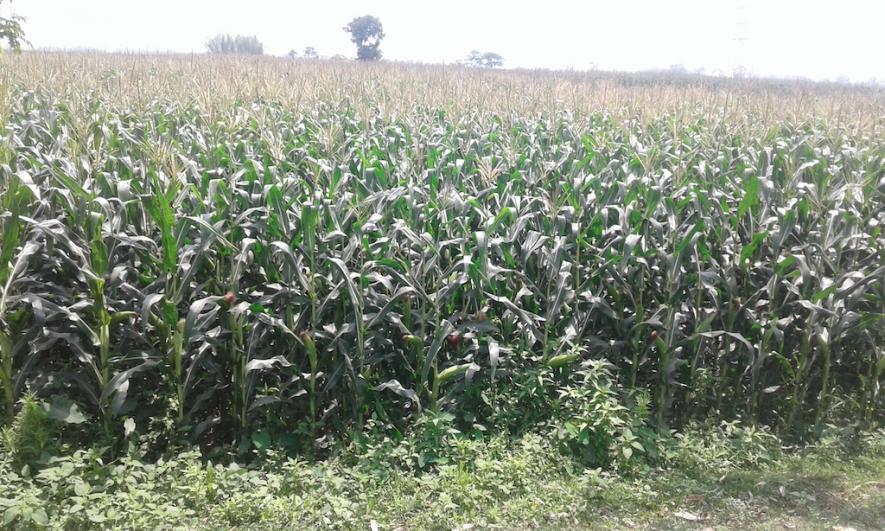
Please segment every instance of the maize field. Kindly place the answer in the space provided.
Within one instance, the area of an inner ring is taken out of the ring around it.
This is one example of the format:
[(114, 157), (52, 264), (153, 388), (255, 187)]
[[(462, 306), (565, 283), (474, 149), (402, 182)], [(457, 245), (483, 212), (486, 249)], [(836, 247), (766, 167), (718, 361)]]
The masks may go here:
[(459, 68), (226, 58), (27, 53), (0, 57), (0, 235), (0, 418), (11, 419), (24, 393), (75, 403), (104, 438), (164, 427), (196, 445), (240, 444), (265, 438), (321, 441), (373, 418), (386, 418), (404, 430), (421, 411), (448, 411), (482, 425), (500, 391), (521, 375), (544, 368), (555, 377), (590, 363), (605, 363), (622, 393), (649, 397), (649, 426), (668, 431), (702, 418), (744, 419), (796, 438), (810, 437), (826, 423), (881, 424), (885, 413), (885, 256), (885, 94), (878, 88), (597, 74), (471, 71)]

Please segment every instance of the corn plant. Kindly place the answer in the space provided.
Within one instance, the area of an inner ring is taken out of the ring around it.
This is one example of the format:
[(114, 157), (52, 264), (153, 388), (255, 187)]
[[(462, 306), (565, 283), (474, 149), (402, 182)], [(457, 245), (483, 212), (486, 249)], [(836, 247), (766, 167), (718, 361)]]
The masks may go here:
[[(597, 93), (591, 77), (565, 76), (558, 85), (526, 74), (492, 73), (457, 84), (433, 70), (299, 66), (309, 85), (296, 90), (277, 80), (283, 67), (224, 58), (150, 65), (170, 74), (163, 83), (125, 58), (83, 58), (83, 80), (54, 72), (56, 55), (7, 59), (22, 68), (6, 68), (5, 134), (0, 171), (3, 241), (0, 250), (0, 380), (6, 417), (27, 387), (38, 394), (66, 394), (88, 404), (112, 436), (125, 415), (143, 429), (161, 417), (172, 419), (180, 436), (209, 445), (259, 446), (303, 436), (292, 446), (313, 451), (339, 433), (379, 416), (404, 429), (423, 410), (481, 415), (497, 407), (498, 390), (542, 369), (564, 372), (603, 361), (626, 396), (651, 396), (651, 422), (662, 431), (708, 416), (743, 417), (798, 437), (814, 436), (828, 422), (857, 415), (870, 425), (883, 421), (883, 240), (885, 176), (881, 96), (858, 88), (849, 94), (807, 87), (822, 103), (850, 97), (857, 114), (830, 116), (818, 102), (795, 114), (762, 103), (778, 85), (719, 84), (699, 88), (684, 104), (666, 83), (654, 92), (631, 78), (617, 79), (617, 101)], [(97, 72), (124, 64), (147, 81), (128, 92), (110, 90)], [(210, 66), (255, 74), (244, 86), (219, 81)], [(743, 115), (721, 105), (719, 93), (741, 99)], [(803, 101), (786, 91), (776, 96), (785, 108)], [(480, 394), (486, 404), (472, 412), (468, 397)], [(490, 80), (509, 89), (498, 95)]]

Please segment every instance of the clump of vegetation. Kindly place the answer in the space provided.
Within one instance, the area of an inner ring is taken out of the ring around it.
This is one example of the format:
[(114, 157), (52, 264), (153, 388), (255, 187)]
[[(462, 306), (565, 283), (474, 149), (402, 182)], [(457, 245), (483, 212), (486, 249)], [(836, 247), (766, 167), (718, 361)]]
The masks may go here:
[(262, 43), (258, 40), (256, 36), (250, 36), (223, 34), (220, 34), (211, 38), (206, 44), (208, 52), (212, 54), (232, 54), (255, 55), (262, 55), (264, 52)]
[(468, 55), (465, 64), (472, 67), (495, 68), (503, 66), (504, 62), (504, 58), (500, 54), (493, 52), (481, 52), (477, 50), (472, 50)]
[[(435, 445), (436, 433), (450, 421), (430, 413), (423, 422), (434, 424), (366, 460), (365, 448), (345, 450), (330, 459), (315, 462), (286, 458), (271, 452), (261, 461), (244, 466), (207, 459), (195, 451), (177, 453), (149, 462), (137, 450), (110, 461), (106, 450), (78, 450), (49, 459), (39, 470), (13, 468), (0, 452), (0, 517), (6, 526), (92, 529), (112, 527), (140, 528), (173, 527), (227, 528), (243, 526), (282, 527), (378, 527), (454, 528), (461, 525), (519, 527), (527, 525), (578, 527), (602, 523), (615, 527), (642, 524), (675, 527), (694, 521), (727, 527), (783, 524), (804, 526), (823, 522), (876, 528), (885, 516), (881, 509), (885, 494), (874, 488), (859, 491), (857, 482), (885, 476), (881, 433), (862, 438), (850, 448), (829, 438), (827, 448), (810, 447), (798, 453), (747, 462), (741, 424), (707, 435), (701, 430), (692, 431), (692, 440), (676, 439), (668, 442), (669, 463), (613, 474), (562, 455), (550, 438), (530, 433), (516, 438), (495, 436), (482, 440), (451, 436), (444, 445)], [(411, 448), (434, 449), (434, 466), (419, 470), (401, 460)], [(699, 448), (703, 447), (704, 466), (685, 468), (685, 462), (699, 462)], [(848, 459), (856, 452), (865, 457), (859, 463)], [(816, 496), (828, 499), (826, 504), (810, 503)]]
[(19, 412), (11, 423), (0, 430), (0, 445), (7, 458), (11, 460), (11, 463), (18, 467), (35, 465), (44, 453), (55, 445), (57, 433), (53, 426), (48, 412), (33, 395), (25, 395), (22, 399)]

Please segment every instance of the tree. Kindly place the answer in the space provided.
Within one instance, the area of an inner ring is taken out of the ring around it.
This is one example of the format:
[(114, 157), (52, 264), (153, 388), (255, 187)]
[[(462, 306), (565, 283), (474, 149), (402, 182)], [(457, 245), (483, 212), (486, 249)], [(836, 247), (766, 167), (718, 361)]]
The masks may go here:
[(370, 15), (367, 15), (355, 18), (346, 26), (343, 29), (351, 34), (351, 40), (357, 47), (357, 59), (365, 61), (381, 60), (382, 54), (379, 48), (380, 42), (385, 36), (381, 22), (378, 18)]
[(488, 52), (482, 53), (477, 50), (472, 50), (469, 54), (465, 62), (466, 66), (488, 68), (494, 68), (502, 66), (504, 62), (504, 58), (499, 54), (492, 52)]
[[(24, 32), (21, 26), (21, 22), (25, 21), (24, 17), (12, 14), (9, 18), (0, 17), (0, 42), (6, 41), (11, 50), (20, 51), (22, 44), (29, 44), (24, 36)], [(0, 0), (1, 6), (4, 0)]]
[(304, 58), (309, 59), (314, 59), (318, 58), (318, 53), (315, 48), (311, 46), (306, 46), (302, 54)]
[(263, 46), (256, 36), (231, 35), (227, 34), (219, 34), (209, 40), (206, 44), (208, 52), (212, 54), (238, 54), (259, 55), (263, 55)]
[(294, 60), (294, 59), (298, 58), (298, 52), (293, 49), (288, 52), (287, 53), (287, 57)]

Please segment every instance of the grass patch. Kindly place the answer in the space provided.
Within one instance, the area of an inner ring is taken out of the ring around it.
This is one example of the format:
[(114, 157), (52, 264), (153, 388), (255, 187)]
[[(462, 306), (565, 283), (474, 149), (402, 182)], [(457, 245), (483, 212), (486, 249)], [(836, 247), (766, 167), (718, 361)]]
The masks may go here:
[[(130, 455), (105, 463), (99, 450), (77, 451), (63, 457), (46, 457), (39, 463), (14, 471), (10, 459), (3, 460), (0, 503), (5, 525), (21, 528), (48, 526), (54, 528), (209, 528), (214, 529), (313, 528), (366, 529), (377, 523), (378, 529), (556, 528), (658, 527), (673, 528), (832, 528), (836, 526), (875, 529), (885, 525), (885, 438), (881, 432), (837, 441), (834, 436), (811, 448), (780, 450), (772, 446), (749, 461), (723, 439), (723, 429), (706, 430), (662, 443), (662, 461), (655, 466), (640, 463), (623, 470), (588, 468), (550, 444), (551, 438), (535, 433), (515, 438), (495, 437), (480, 441), (459, 437), (446, 456), (448, 462), (422, 471), (402, 467), (393, 455), (369, 457), (353, 449), (319, 462), (279, 458), (272, 452), (250, 466), (213, 464), (193, 450), (151, 464)], [(720, 459), (698, 465), (697, 441), (719, 446)]]

